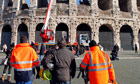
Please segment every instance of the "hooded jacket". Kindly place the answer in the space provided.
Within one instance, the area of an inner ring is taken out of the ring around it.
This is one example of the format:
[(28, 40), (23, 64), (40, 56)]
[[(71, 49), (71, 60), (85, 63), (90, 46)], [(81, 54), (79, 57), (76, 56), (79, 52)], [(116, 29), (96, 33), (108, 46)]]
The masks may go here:
[(109, 57), (107, 54), (100, 50), (98, 46), (93, 46), (95, 47), (91, 47), (89, 52), (87, 53), (86, 54), (81, 64), (81, 68), (84, 69), (88, 68), (88, 72), (90, 83), (91, 84), (108, 84), (108, 80), (109, 82), (110, 80), (114, 82), (114, 84), (118, 84), (115, 82), (115, 75), (113, 66)]
[(48, 67), (46, 65), (51, 61), (53, 61), (54, 67), (54, 69), (52, 71), (52, 80), (58, 82), (63, 82), (70, 81), (71, 76), (73, 78), (74, 78), (76, 70), (76, 64), (74, 54), (69, 50), (65, 47), (61, 48), (57, 49), (59, 50), (54, 50), (50, 52), (48, 51), (42, 61), (43, 67), (46, 68)]
[(14, 71), (15, 71), (14, 75), (14, 79), (19, 82), (21, 81), (25, 81), (25, 82), (33, 80), (34, 76), (33, 72), (33, 68), (34, 66), (38, 66), (39, 64), (39, 60), (37, 55), (35, 51), (29, 43), (22, 43), (17, 45), (16, 45), (14, 49), (13, 50), (12, 55), (11, 53), (11, 58), (10, 63), (13, 68), (14, 66)]

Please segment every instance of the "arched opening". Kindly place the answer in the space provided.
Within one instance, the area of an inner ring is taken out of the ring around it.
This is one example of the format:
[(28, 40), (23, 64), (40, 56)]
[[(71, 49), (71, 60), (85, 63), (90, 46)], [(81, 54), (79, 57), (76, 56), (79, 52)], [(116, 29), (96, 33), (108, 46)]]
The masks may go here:
[(48, 0), (38, 0), (38, 8), (48, 7)]
[(56, 42), (61, 38), (65, 38), (67, 43), (69, 40), (69, 32), (68, 27), (65, 23), (61, 23), (59, 24), (58, 25), (56, 28), (55, 41)]
[(76, 37), (77, 35), (76, 39), (79, 44), (82, 44), (89, 43), (91, 39), (91, 29), (89, 25), (84, 23), (82, 24), (80, 24), (77, 28), (77, 33)]
[(126, 12), (131, 12), (131, 1), (129, 0), (119, 0), (119, 6), (121, 11)]
[(102, 10), (107, 10), (111, 8), (112, 8), (112, 0), (98, 0), (98, 7)]
[(56, 0), (57, 3), (69, 3), (69, 0)]
[(21, 10), (29, 9), (29, 6), (27, 2), (26, 1), (22, 1), (22, 5)]
[(112, 50), (114, 41), (113, 36), (113, 28), (109, 25), (102, 25), (99, 29), (99, 42), (103, 47), (105, 51)]
[(11, 42), (11, 33), (12, 29), (11, 29), (10, 25), (5, 25), (2, 30), (1, 41), (1, 49), (4, 43), (5, 44), (6, 44), (9, 49)]
[(36, 28), (35, 37), (35, 42), (37, 42), (41, 43), (42, 41), (42, 39), (40, 35), (40, 32), (44, 24), (43, 23), (39, 23)]
[(13, 1), (11, 0), (9, 0), (8, 5), (8, 7), (12, 7), (13, 5)]
[(132, 28), (128, 25), (123, 25), (120, 30), (120, 36), (121, 44), (121, 48), (124, 50), (133, 50), (133, 35)]
[(137, 5), (139, 12), (140, 10), (140, 0), (137, 0)]
[(23, 23), (19, 25), (18, 30), (17, 40), (17, 44), (20, 43), (20, 37), (25, 36), (29, 37), (28, 36), (28, 30), (27, 26)]

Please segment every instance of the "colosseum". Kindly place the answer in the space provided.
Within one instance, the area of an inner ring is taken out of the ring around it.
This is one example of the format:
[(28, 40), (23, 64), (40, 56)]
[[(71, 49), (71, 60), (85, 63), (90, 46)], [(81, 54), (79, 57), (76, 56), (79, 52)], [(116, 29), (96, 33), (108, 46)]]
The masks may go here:
[[(52, 6), (51, 13), (49, 21), (49, 29), (53, 30), (55, 34), (55, 40), (52, 42), (56, 42), (57, 39), (64, 35), (67, 39), (66, 40), (72, 44), (76, 41), (76, 37), (77, 33), (85, 33), (89, 35), (89, 39), (92, 40), (96, 40), (96, 41), (101, 43), (101, 44), (104, 48), (104, 50), (111, 50), (113, 46), (117, 43), (119, 46), (121, 50), (133, 50), (135, 45), (135, 43), (138, 47), (139, 50), (140, 38), (140, 0), (54, 0)], [(30, 0), (30, 4), (28, 5), (25, 0), (0, 0), (0, 32), (1, 30), (0, 39), (0, 43), (1, 47), (5, 42), (8, 46), (12, 43), (18, 44), (19, 42), (19, 37), (23, 35), (27, 35), (29, 39), (29, 42), (33, 41), (38, 42), (42, 42), (41, 38), (39, 34), (41, 28), (42, 28), (45, 18), (48, 5), (48, 0)]]

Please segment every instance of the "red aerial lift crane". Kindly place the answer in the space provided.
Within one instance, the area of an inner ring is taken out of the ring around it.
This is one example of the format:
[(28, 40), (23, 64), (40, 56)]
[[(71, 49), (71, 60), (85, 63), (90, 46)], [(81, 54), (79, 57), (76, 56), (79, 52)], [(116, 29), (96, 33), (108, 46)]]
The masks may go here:
[(44, 26), (42, 27), (40, 35), (43, 41), (43, 43), (48, 43), (49, 40), (54, 40), (54, 34), (53, 30), (49, 29), (48, 27), (48, 23), (50, 15), (51, 8), (52, 6), (53, 0), (50, 0), (49, 3), (46, 15), (44, 23)]
[[(48, 41), (50, 41), (50, 40), (54, 40), (54, 33), (53, 30), (49, 29), (49, 27), (48, 27), (48, 22), (50, 17), (50, 12), (51, 12), (52, 4), (53, 3), (53, 0), (51, 0), (49, 1), (48, 9), (46, 14), (45, 21), (44, 21), (44, 24), (43, 27), (42, 27), (40, 35), (43, 41), (43, 43), (48, 43)], [(81, 46), (80, 44), (81, 48), (80, 48), (80, 54), (83, 54), (85, 51), (84, 45)], [(76, 43), (72, 44), (73, 46), (77, 46), (78, 45), (78, 39)], [(84, 40), (82, 39), (81, 38), (79, 39), (80, 41), (83, 41), (82, 44), (84, 44), (85, 43)], [(69, 47), (69, 44), (68, 44)], [(80, 35), (81, 36), (81, 35)], [(77, 38), (78, 38), (78, 37)], [(84, 42), (84, 43), (83, 42)]]

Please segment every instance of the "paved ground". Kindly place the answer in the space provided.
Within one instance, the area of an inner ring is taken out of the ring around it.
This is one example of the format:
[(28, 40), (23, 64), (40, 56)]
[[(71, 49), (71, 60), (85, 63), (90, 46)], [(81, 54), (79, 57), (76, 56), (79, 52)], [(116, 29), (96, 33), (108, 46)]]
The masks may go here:
[[(140, 56), (139, 52), (138, 54), (134, 53), (134, 51), (126, 51), (124, 52), (119, 52), (119, 54), (120, 60), (112, 61), (112, 63), (113, 63), (116, 75), (116, 80), (118, 83), (119, 84), (140, 84)], [(82, 78), (76, 79), (78, 78), (73, 78), (75, 79), (72, 79), (72, 84), (84, 84), (84, 82)], [(35, 79), (33, 83), (34, 84), (49, 84), (49, 82), (45, 80), (39, 79), (40, 80)], [(84, 55), (79, 56), (81, 57), (76, 58), (77, 67), (79, 67), (79, 65), (81, 62), (84, 56)], [(6, 81), (5, 82), (1, 82), (1, 81), (0, 79), (0, 84), (15, 84), (15, 81), (13, 80), (13, 76), (12, 79), (11, 83)], [(1, 72), (0, 76), (0, 78), (2, 73), (3, 67), (3, 65), (0, 65), (0, 74)], [(2, 53), (0, 53), (0, 62), (3, 57), (5, 55)], [(80, 72), (78, 71), (77, 71), (76, 76), (77, 77), (77, 74)], [(110, 54), (109, 50), (107, 53)]]

